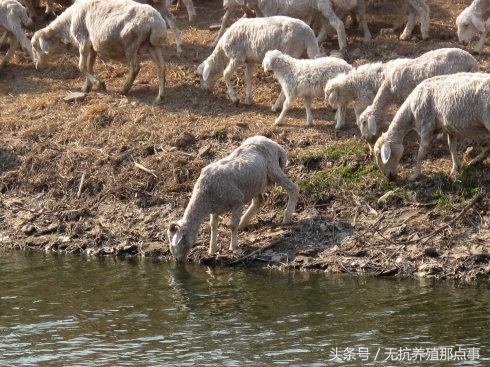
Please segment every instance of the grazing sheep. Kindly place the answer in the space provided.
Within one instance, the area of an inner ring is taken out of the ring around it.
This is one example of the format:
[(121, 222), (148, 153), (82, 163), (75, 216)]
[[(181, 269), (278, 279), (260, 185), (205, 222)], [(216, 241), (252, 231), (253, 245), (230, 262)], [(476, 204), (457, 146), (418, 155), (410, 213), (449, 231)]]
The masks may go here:
[[(194, 187), (192, 195), (181, 220), (170, 225), (168, 232), (171, 253), (179, 261), (183, 261), (195, 242), (200, 225), (206, 217), (210, 216), (211, 237), (209, 249), (209, 255), (215, 254), (217, 247), (217, 234), (218, 216), (231, 211), (231, 241), (229, 249), (233, 251), (238, 247), (237, 231), (246, 227), (252, 218), (257, 212), (262, 202), (262, 194), (268, 186), (275, 183), (283, 187), (287, 192), (289, 197), (283, 223), (289, 224), (297, 202), (299, 193), (299, 187), (288, 178), (284, 172), (287, 161), (286, 151), (277, 143), (263, 136), (256, 136), (247, 139), (228, 156), (216, 162), (212, 163), (203, 169)], [(240, 219), (244, 205), (251, 201), (251, 205)]]
[(170, 4), (170, 0), (133, 0), (142, 4), (147, 4), (152, 6), (159, 11), (161, 15), (170, 28), (174, 36), (178, 55), (182, 54), (182, 39), (180, 31), (177, 26), (176, 19), (172, 13), (169, 9)]
[[(378, 166), (387, 177), (394, 178), (403, 152), (403, 139), (409, 131), (415, 129), (421, 138), (415, 171), (408, 179), (415, 180), (420, 176), (422, 161), (432, 141), (435, 134), (441, 131), (447, 134), (449, 147), (453, 164), (451, 174), (456, 174), (461, 166), (457, 153), (457, 137), (483, 138), (482, 139), (490, 138), (490, 75), (483, 73), (458, 73), (456, 74), (433, 77), (424, 81), (418, 85), (408, 97), (396, 114), (387, 132), (382, 134), (375, 144), (374, 152)], [(488, 153), (488, 146), (481, 155), (473, 160), (472, 164), (482, 161)]]
[(282, 104), (282, 112), (276, 120), (274, 125), (281, 125), (290, 106), (294, 103), (295, 99), (303, 97), (307, 118), (307, 126), (311, 126), (313, 120), (313, 116), (311, 110), (311, 105), (314, 98), (322, 95), (325, 84), (332, 78), (341, 73), (349, 72), (353, 68), (347, 62), (341, 59), (333, 57), (324, 57), (311, 60), (302, 60), (293, 58), (277, 50), (273, 50), (266, 53), (262, 64), (265, 72), (272, 71), (281, 86), (282, 92), (276, 103), (271, 109), (275, 112)]
[(24, 51), (33, 59), (31, 44), (29, 40), (22, 29), (22, 25), (27, 26), (31, 25), (32, 21), (27, 14), (25, 7), (21, 5), (21, 3), (15, 0), (0, 0), (0, 31), (5, 33), (9, 41), (10, 47), (5, 56), (0, 64), (0, 69), (3, 69), (8, 63), (14, 54), (20, 44)]
[(490, 29), (490, 0), (474, 0), (469, 7), (465, 8), (457, 18), (456, 22), (459, 41), (468, 44), (479, 31), (481, 34), (479, 41), (475, 47), (475, 52), (480, 53), (484, 47), (487, 34)]
[[(229, 98), (233, 103), (239, 103), (230, 78), (240, 65), (246, 64), (246, 91), (245, 104), (252, 104), (252, 79), (254, 63), (261, 63), (267, 51), (277, 49), (286, 54), (298, 58), (307, 53), (308, 57), (313, 58), (319, 56), (320, 50), (314, 34), (310, 27), (300, 20), (282, 16), (259, 18), (243, 18), (234, 23), (225, 33), (218, 43), (209, 57), (198, 66), (197, 73), (200, 77), (202, 86), (206, 89), (211, 90), (219, 75), (223, 72), (224, 80), (226, 84)], [(226, 60), (230, 61), (226, 67)]]
[(380, 62), (364, 64), (354, 69), (347, 73), (343, 73), (328, 81), (324, 90), (325, 100), (329, 102), (330, 106), (342, 112), (337, 113), (337, 118), (336, 129), (342, 129), (345, 125), (345, 112), (349, 103), (353, 101), (356, 118), (356, 123), (359, 124), (359, 115), (372, 103), (377, 92), (387, 74), (397, 66), (411, 60), (407, 58), (400, 58), (384, 63)]
[(372, 104), (366, 108), (359, 118), (360, 124), (360, 129), (363, 136), (370, 143), (374, 143), (387, 126), (384, 121), (385, 112), (389, 105), (393, 103), (400, 105), (408, 96), (417, 85), (424, 80), (433, 76), (451, 74), (459, 72), (473, 72), (478, 71), (478, 64), (476, 59), (466, 51), (456, 48), (443, 48), (425, 53), (420, 56), (395, 67), (386, 77), (380, 87)]
[(340, 18), (356, 10), (359, 15), (362, 28), (364, 32), (364, 42), (370, 42), (372, 39), (366, 20), (366, 8), (364, 0), (297, 0), (293, 1), (289, 0), (224, 0), (223, 5), (225, 12), (219, 32), (214, 44), (216, 44), (225, 31), (226, 25), (233, 12), (238, 8), (248, 8), (253, 10), (257, 15), (262, 17), (279, 16), (287, 16), (310, 22), (313, 19), (319, 19), (321, 23), (321, 30), (317, 38), (319, 43), (323, 41), (331, 27), (334, 28), (338, 36), (339, 47), (341, 51), (345, 50), (347, 44), (344, 23)]
[(166, 24), (160, 13), (148, 5), (139, 4), (131, 0), (112, 0), (108, 2), (104, 0), (78, 0), (47, 27), (36, 32), (31, 40), (36, 68), (41, 69), (53, 52), (57, 43), (63, 38), (78, 47), (80, 56), (79, 63), (79, 69), (86, 79), (82, 88), (84, 92), (90, 91), (94, 82), (98, 82), (100, 88), (105, 89), (105, 84), (93, 75), (93, 67), (97, 55), (117, 60), (126, 60), (131, 70), (121, 93), (127, 94), (140, 70), (138, 53), (145, 52), (149, 53), (158, 70), (159, 82), (159, 91), (155, 102), (159, 102), (163, 99), (165, 82), (165, 65), (163, 57), (163, 49), (166, 39)]

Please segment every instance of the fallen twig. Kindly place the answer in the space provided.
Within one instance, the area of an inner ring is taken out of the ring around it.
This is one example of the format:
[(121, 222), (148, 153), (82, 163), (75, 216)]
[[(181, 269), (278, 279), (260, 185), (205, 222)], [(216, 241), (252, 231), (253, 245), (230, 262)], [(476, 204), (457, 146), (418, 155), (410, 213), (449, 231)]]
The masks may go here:
[(135, 161), (134, 163), (135, 167), (145, 172), (150, 174), (156, 178), (157, 178), (157, 175), (152, 171), (140, 164)]
[(81, 192), (82, 194), (83, 187), (85, 180), (85, 173), (83, 173), (80, 181), (79, 187), (77, 193), (77, 198), (80, 198), (81, 196)]

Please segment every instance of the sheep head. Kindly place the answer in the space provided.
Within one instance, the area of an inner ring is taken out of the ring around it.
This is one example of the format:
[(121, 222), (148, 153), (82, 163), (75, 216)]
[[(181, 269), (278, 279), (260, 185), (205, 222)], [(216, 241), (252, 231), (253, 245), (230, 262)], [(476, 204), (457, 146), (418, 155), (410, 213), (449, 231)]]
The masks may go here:
[(377, 165), (382, 172), (387, 177), (391, 180), (395, 179), (397, 175), (398, 168), (400, 160), (404, 150), (403, 145), (398, 143), (388, 142), (386, 133), (383, 133), (376, 142), (374, 149), (374, 153)]
[(485, 32), (485, 26), (482, 20), (473, 12), (471, 8), (465, 8), (461, 13), (456, 19), (457, 31), (459, 41), (463, 43), (468, 44), (478, 32)]
[(263, 60), (262, 65), (264, 72), (268, 72), (273, 70), (274, 64), (274, 63), (277, 59), (283, 55), (281, 51), (277, 50), (273, 50), (266, 52), (266, 53)]
[(52, 54), (54, 50), (54, 45), (51, 39), (47, 37), (43, 34), (42, 30), (35, 33), (32, 38), (31, 41), (34, 63), (37, 70), (41, 70), (45, 67), (47, 62)]
[(204, 89), (208, 90), (212, 90), (218, 76), (219, 72), (218, 68), (214, 67), (214, 64), (205, 59), (197, 68), (196, 73), (200, 79), (201, 85)]
[(380, 127), (373, 110), (371, 106), (368, 106), (360, 116), (359, 119), (359, 128), (363, 137), (370, 143), (375, 143), (379, 135), (380, 131)]
[(183, 262), (186, 258), (194, 243), (194, 242), (190, 237), (185, 229), (181, 225), (180, 223), (175, 222), (170, 225), (167, 231), (167, 235), (170, 243), (170, 251), (177, 261), (178, 262)]

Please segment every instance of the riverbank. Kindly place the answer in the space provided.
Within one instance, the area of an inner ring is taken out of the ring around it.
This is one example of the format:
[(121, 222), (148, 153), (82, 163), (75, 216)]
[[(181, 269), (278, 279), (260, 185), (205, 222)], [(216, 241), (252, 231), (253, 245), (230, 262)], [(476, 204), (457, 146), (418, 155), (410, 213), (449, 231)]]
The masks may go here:
[[(203, 3), (210, 16), (189, 27), (184, 11), (177, 13), (184, 40), (184, 55), (176, 58), (173, 41), (167, 52), (167, 99), (161, 106), (151, 105), (156, 89), (153, 66), (146, 62), (128, 98), (118, 94), (127, 70), (124, 65), (98, 62), (95, 71), (107, 82), (109, 93), (92, 93), (77, 101), (65, 102), (64, 97), (82, 84), (75, 55), (63, 54), (46, 72), (38, 73), (19, 53), (11, 66), (2, 71), (0, 82), (0, 211), (0, 248), (35, 248), (46, 251), (84, 252), (90, 255), (147, 256), (170, 260), (166, 235), (166, 225), (181, 216), (199, 172), (207, 164), (226, 155), (248, 137), (259, 134), (271, 137), (288, 149), (290, 162), (288, 173), (301, 186), (301, 195), (293, 225), (279, 226), (287, 197), (278, 187), (269, 191), (264, 207), (248, 229), (240, 234), (241, 247), (235, 255), (227, 251), (229, 236), (227, 216), (219, 232), (221, 251), (217, 257), (210, 258), (206, 255), (209, 232), (206, 224), (202, 227), (197, 244), (188, 261), (204, 264), (224, 266), (242, 265), (394, 276), (423, 276), (472, 280), (490, 275), (489, 163), (465, 170), (455, 179), (449, 178), (450, 158), (445, 142), (436, 143), (423, 166), (424, 177), (412, 184), (404, 179), (413, 168), (418, 139), (408, 139), (399, 182), (389, 182), (379, 173), (354, 125), (339, 133), (334, 130), (334, 114), (321, 100), (314, 103), (314, 126), (306, 129), (301, 102), (289, 113), (284, 127), (273, 127), (276, 114), (268, 108), (280, 90), (273, 78), (256, 68), (254, 75), (254, 102), (253, 106), (233, 105), (225, 98), (226, 92), (222, 82), (217, 83), (214, 93), (203, 92), (194, 73), (196, 67), (211, 51), (210, 45), (216, 33), (208, 31), (209, 19), (218, 22), (222, 12), (220, 1)], [(444, 1), (432, 1), (431, 40), (400, 42), (394, 33), (383, 31), (392, 20), (381, 7), (370, 8), (369, 25), (376, 38), (373, 46), (361, 45), (362, 33), (353, 29), (348, 30), (349, 61), (357, 64), (369, 61), (415, 56), (435, 48), (457, 46), (454, 19), (464, 4), (449, 8)], [(480, 199), (445, 230), (429, 238), (424, 237), (453, 220), (478, 194)], [(489, 47), (478, 57), (481, 70), (490, 72)], [(243, 71), (235, 82), (243, 100)], [(326, 50), (336, 49), (336, 39), (324, 44)], [(348, 120), (354, 121), (353, 113), (349, 109)]]

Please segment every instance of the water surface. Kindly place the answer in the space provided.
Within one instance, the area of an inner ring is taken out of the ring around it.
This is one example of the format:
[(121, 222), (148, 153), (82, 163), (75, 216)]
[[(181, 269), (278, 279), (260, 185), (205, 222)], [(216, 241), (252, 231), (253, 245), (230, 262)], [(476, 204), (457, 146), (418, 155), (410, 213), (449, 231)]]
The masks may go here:
[[(99, 259), (38, 253), (3, 252), (0, 261), (0, 365), (93, 366), (125, 366), (146, 365), (177, 366), (264, 366), (276, 365), (311, 366), (384, 365), (400, 366), (410, 364), (420, 366), (462, 365), (490, 366), (489, 329), (490, 291), (486, 285), (459, 288), (448, 282), (433, 282), (429, 280), (410, 280), (359, 278), (299, 272), (284, 273), (270, 270), (211, 268), (156, 262), (147, 259), (119, 260), (112, 258)], [(460, 361), (453, 361), (447, 353), (459, 351)], [(410, 357), (416, 357), (419, 350), (417, 362), (407, 362)], [(434, 361), (420, 361), (431, 357), (430, 350)]]

